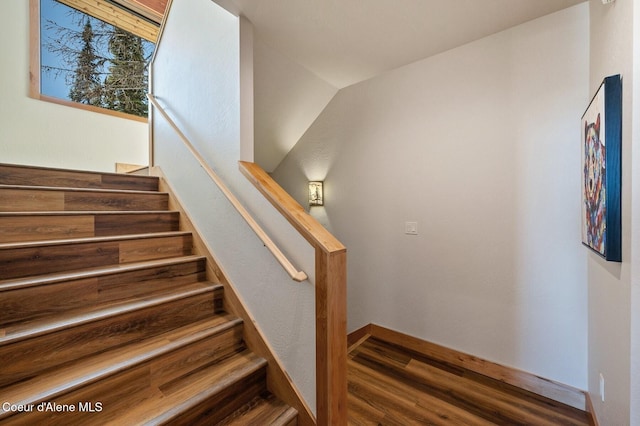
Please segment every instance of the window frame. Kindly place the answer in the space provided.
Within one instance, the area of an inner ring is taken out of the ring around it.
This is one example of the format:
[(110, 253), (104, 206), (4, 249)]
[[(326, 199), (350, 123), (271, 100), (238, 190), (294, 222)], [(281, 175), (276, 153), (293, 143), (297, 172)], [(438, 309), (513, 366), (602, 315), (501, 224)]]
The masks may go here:
[(29, 32), (29, 97), (34, 99), (79, 109), (132, 120), (145, 123), (148, 123), (148, 118), (100, 107), (80, 103), (47, 95), (41, 93), (41, 39), (40, 28), (41, 24), (40, 9), (40, 0), (29, 0), (29, 23), (30, 27)]

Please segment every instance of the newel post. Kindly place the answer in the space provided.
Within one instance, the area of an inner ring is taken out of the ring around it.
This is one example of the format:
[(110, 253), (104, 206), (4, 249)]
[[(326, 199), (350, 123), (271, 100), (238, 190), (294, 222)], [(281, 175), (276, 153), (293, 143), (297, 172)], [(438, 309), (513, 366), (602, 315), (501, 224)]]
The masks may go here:
[(346, 309), (346, 249), (333, 252), (328, 252), (317, 246), (316, 251), (316, 358), (317, 426), (338, 426), (347, 424), (347, 360)]

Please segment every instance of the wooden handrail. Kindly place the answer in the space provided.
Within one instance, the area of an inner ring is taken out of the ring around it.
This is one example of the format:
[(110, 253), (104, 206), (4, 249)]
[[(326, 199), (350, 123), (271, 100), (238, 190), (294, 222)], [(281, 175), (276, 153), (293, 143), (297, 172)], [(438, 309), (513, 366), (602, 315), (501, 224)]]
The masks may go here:
[(185, 145), (213, 181), (264, 244), (294, 281), (301, 282), (308, 279), (306, 272), (298, 271), (244, 207), (210, 166), (206, 162), (198, 151), (157, 101), (154, 95), (146, 94), (151, 103), (161, 114), (181, 139)]
[(346, 248), (314, 218), (309, 214), (257, 164), (240, 161), (239, 166), (241, 171), (270, 202), (315, 249), (315, 259), (316, 349), (316, 400), (317, 424), (322, 426), (329, 425), (347, 425), (347, 345), (346, 322)]
[(251, 182), (312, 246), (320, 248), (324, 251), (330, 253), (346, 250), (343, 244), (314, 218), (306, 212), (302, 206), (297, 202), (258, 165), (254, 163), (241, 161), (239, 163), (241, 173)]

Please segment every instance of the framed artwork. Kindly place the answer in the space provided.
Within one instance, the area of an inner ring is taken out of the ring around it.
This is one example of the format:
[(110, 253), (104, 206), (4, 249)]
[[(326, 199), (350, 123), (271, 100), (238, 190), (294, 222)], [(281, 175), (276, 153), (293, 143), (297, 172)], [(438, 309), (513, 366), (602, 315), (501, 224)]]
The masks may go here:
[(582, 243), (607, 260), (619, 262), (622, 260), (621, 245), (621, 177), (622, 83), (620, 74), (605, 78), (582, 117), (581, 129), (582, 135)]

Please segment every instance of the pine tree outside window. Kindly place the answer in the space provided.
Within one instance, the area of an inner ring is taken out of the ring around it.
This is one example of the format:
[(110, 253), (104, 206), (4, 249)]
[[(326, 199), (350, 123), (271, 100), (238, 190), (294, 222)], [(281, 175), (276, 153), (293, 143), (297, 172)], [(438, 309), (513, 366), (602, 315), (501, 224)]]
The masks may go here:
[[(155, 46), (151, 39), (156, 40), (158, 25), (102, 0), (31, 0), (31, 27), (32, 41), (30, 97), (146, 122), (148, 103), (146, 96), (148, 88), (148, 68)], [(101, 20), (91, 15), (98, 15)], [(122, 23), (122, 27), (114, 25)]]

